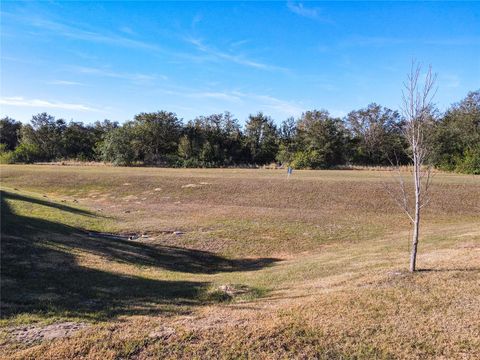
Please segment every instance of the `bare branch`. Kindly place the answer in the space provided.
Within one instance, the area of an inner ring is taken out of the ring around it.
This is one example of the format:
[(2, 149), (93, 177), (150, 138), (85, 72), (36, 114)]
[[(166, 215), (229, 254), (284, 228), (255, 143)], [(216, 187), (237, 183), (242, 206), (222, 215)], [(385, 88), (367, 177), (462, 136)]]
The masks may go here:
[(413, 60), (406, 80), (403, 85), (402, 96), (402, 112), (405, 119), (405, 124), (402, 130), (402, 134), (409, 145), (409, 155), (413, 163), (413, 170), (414, 196), (413, 198), (415, 206), (412, 213), (409, 207), (409, 198), (405, 187), (405, 183), (399, 169), (397, 159), (397, 168), (398, 176), (397, 180), (400, 191), (400, 198), (394, 194), (391, 189), (387, 189), (388, 193), (407, 214), (413, 225), (413, 242), (410, 265), (410, 270), (415, 271), (416, 256), (419, 234), (420, 215), (421, 209), (428, 205), (430, 201), (429, 195), (432, 177), (432, 170), (429, 165), (425, 171), (425, 163), (429, 155), (426, 133), (427, 127), (432, 117), (433, 101), (437, 91), (435, 87), (437, 75), (433, 73), (430, 65), (423, 81), (423, 86), (419, 84), (421, 70), (421, 66)]
[(409, 209), (406, 205), (405, 197), (403, 195), (402, 199), (399, 199), (395, 193), (390, 188), (387, 183), (382, 183), (386, 192), (405, 213), (413, 224), (414, 220), (413, 216), (410, 213)]
[(404, 179), (401, 173), (399, 162), (396, 152), (394, 152), (395, 160), (395, 164), (387, 154), (387, 158), (392, 166), (395, 168), (397, 176), (392, 176), (394, 180), (398, 183), (400, 190), (400, 195), (396, 195), (393, 190), (389, 188), (388, 184), (383, 183), (384, 188), (389, 195), (406, 214), (413, 223), (413, 216), (411, 215), (410, 208), (406, 191)]

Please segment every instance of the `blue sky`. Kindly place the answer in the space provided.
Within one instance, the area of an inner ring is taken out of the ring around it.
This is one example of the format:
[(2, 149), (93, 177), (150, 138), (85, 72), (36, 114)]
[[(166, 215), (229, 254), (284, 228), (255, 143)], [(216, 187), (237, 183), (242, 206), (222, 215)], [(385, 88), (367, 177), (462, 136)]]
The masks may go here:
[(164, 109), (175, 112), (186, 120), (202, 115), (230, 110), (242, 123), (251, 112), (263, 111), (279, 122), (290, 116), (299, 116), (304, 110), (326, 109), (336, 116), (344, 116), (350, 111), (374, 102), (397, 109), (401, 99), (401, 86), (413, 57), (425, 65), (431, 64), (438, 75), (438, 90), (436, 101), (441, 110), (464, 97), (468, 91), (480, 88), (480, 2), (245, 2), (15, 2), (1, 1), (1, 55), (0, 113), (27, 122), (33, 114), (45, 111), (68, 120), (91, 122), (107, 118), (122, 122), (132, 118), (135, 113)]

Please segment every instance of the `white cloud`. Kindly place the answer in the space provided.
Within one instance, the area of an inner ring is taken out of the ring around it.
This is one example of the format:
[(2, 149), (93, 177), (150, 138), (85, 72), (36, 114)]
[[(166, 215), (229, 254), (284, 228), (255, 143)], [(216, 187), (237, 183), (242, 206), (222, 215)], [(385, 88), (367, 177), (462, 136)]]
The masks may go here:
[(201, 99), (206, 102), (209, 100), (215, 100), (217, 106), (222, 104), (226, 101), (232, 104), (245, 108), (256, 109), (267, 112), (271, 112), (278, 116), (300, 116), (306, 109), (302, 104), (277, 98), (270, 95), (249, 93), (234, 90), (232, 91), (205, 91), (188, 88), (177, 88), (173, 89), (158, 89), (157, 91), (167, 95), (172, 95), (177, 97)]
[(452, 46), (471, 46), (480, 45), (480, 37), (465, 37), (461, 38), (444, 38), (436, 39), (424, 40), (423, 42), (428, 45)]
[(389, 37), (377, 36), (353, 36), (340, 43), (340, 47), (378, 47), (395, 45), (404, 44), (410, 42), (408, 39), (404, 38)]
[(244, 93), (236, 91), (233, 91), (232, 94), (246, 100), (249, 100), (257, 103), (260, 108), (265, 111), (271, 110), (281, 114), (285, 116), (299, 116), (305, 109), (300, 105), (294, 102), (290, 101), (283, 100), (269, 95), (265, 95), (250, 93)]
[[(190, 61), (223, 60), (254, 68), (272, 71), (288, 71), (287, 69), (277, 66), (271, 65), (250, 59), (246, 56), (223, 51), (207, 46), (197, 39), (193, 38), (187, 38), (186, 41), (195, 46), (196, 49), (206, 55), (206, 57), (199, 58), (192, 54), (186, 54), (161, 47), (157, 44), (138, 39), (133, 38), (134, 33), (132, 29), (126, 26), (121, 27), (117, 33), (106, 31), (102, 29), (97, 29), (85, 24), (69, 24), (58, 21), (54, 21), (39, 17), (24, 17), (11, 14), (1, 14), (35, 27), (49, 32), (53, 35), (73, 39), (104, 44), (114, 46), (151, 51), (153, 53), (166, 55), (173, 58), (184, 59)], [(194, 24), (201, 20), (201, 14), (194, 18)], [(239, 45), (245, 42), (241, 41), (234, 45)]]
[(94, 30), (89, 30), (81, 28), (39, 18), (34, 18), (30, 20), (30, 24), (37, 27), (51, 31), (58, 35), (74, 39), (107, 44), (130, 48), (136, 48), (154, 51), (162, 51), (157, 45), (111, 33), (101, 32)]
[(223, 101), (236, 102), (242, 101), (240, 97), (235, 95), (230, 92), (212, 91), (205, 91), (197, 90), (185, 87), (178, 87), (178, 86), (174, 89), (158, 89), (156, 90), (164, 94), (177, 96), (182, 97), (200, 99), (208, 100), (211, 99)]
[(341, 47), (373, 47), (394, 46), (402, 44), (415, 44), (439, 46), (474, 46), (480, 44), (480, 38), (476, 37), (456, 38), (443, 38), (439, 39), (431, 38), (419, 38), (397, 37), (369, 36), (351, 36), (343, 41), (338, 45)]
[(36, 99), (26, 99), (23, 97), (4, 97), (0, 99), (0, 104), (10, 106), (25, 107), (48, 108), (52, 108), (69, 110), (84, 111), (96, 112), (101, 111), (86, 105), (81, 104), (67, 103)]
[(191, 28), (193, 29), (196, 28), (197, 24), (201, 22), (203, 18), (202, 14), (198, 13), (193, 17), (191, 24)]
[(162, 75), (153, 75), (138, 73), (133, 73), (117, 72), (107, 69), (88, 67), (78, 66), (80, 67), (74, 67), (74, 69), (83, 74), (89, 74), (96, 75), (104, 77), (108, 77), (129, 80), (138, 82), (145, 81), (149, 81), (154, 80), (158, 78), (165, 80), (168, 78)]
[(303, 3), (298, 2), (288, 1), (287, 4), (288, 9), (293, 13), (303, 17), (321, 21), (324, 22), (331, 23), (332, 21), (322, 15), (321, 9), (317, 8), (310, 7), (306, 7)]
[(81, 86), (85, 85), (85, 84), (78, 82), (74, 81), (62, 80), (53, 80), (46, 83), (53, 85), (58, 85), (75, 86)]
[(188, 96), (197, 98), (214, 99), (232, 101), (236, 102), (242, 99), (238, 98), (240, 97), (224, 92), (194, 92), (189, 94), (188, 95)]
[(240, 40), (232, 42), (229, 45), (230, 49), (235, 49), (244, 45), (251, 42), (251, 40), (249, 39), (242, 39), (244, 40)]
[(289, 9), (289, 10), (298, 15), (306, 17), (314, 18), (318, 16), (318, 13), (317, 9), (311, 8), (307, 8), (301, 3), (295, 3), (290, 1), (286, 4)]
[(218, 60), (223, 60), (235, 63), (241, 65), (253, 68), (272, 71), (282, 71), (286, 72), (288, 69), (252, 60), (242, 55), (236, 55), (226, 52), (221, 51), (208, 46), (204, 44), (201, 40), (197, 38), (188, 37), (184, 39), (189, 43), (195, 46), (196, 49), (208, 55), (212, 58)]
[[(24, 23), (42, 30), (48, 31), (57, 36), (62, 36), (67, 38), (99, 43), (123, 47), (141, 49), (157, 52), (165, 52), (159, 46), (142, 40), (136, 39), (112, 32), (105, 31), (105, 29), (96, 29), (86, 24), (82, 24), (78, 23), (74, 24), (69, 24), (59, 21), (50, 20), (39, 15), (33, 16), (23, 16), (10, 13), (2, 12), (2, 17), (8, 17), (18, 22)], [(119, 31), (129, 35), (135, 34), (131, 28), (124, 26)]]
[(449, 88), (457, 88), (459, 87), (461, 83), (460, 78), (458, 75), (452, 74), (445, 74), (441, 76), (438, 80), (441, 85), (446, 87)]
[(341, 118), (345, 117), (345, 116), (349, 113), (343, 110), (335, 109), (330, 109), (329, 112), (331, 116)]
[(127, 34), (131, 35), (135, 34), (135, 33), (131, 27), (127, 26), (123, 26), (119, 28), (120, 31)]

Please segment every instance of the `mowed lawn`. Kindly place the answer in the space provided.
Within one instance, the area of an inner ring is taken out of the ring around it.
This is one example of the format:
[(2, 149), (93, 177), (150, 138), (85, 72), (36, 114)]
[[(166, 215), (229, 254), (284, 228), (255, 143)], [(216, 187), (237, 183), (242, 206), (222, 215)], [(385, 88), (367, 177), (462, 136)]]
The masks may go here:
[[(2, 310), (0, 349), (9, 358), (266, 358), (321, 358), (330, 359), (413, 358), (480, 359), (480, 177), (436, 173), (430, 206), (424, 211), (417, 274), (407, 273), (411, 224), (384, 190), (393, 180), (391, 171), (297, 171), (288, 179), (284, 170), (126, 168), (102, 166), (4, 165), (0, 166), (2, 191), (1, 294)], [(58, 335), (48, 332), (49, 326), (60, 326)], [(76, 331), (64, 330), (73, 323)]]

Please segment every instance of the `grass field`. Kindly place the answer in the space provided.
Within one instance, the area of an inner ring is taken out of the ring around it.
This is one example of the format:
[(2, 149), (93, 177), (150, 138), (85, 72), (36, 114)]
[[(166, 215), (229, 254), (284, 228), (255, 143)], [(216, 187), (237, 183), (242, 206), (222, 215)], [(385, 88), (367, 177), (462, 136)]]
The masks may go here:
[(432, 203), (424, 212), (418, 263), (421, 272), (407, 273), (410, 223), (384, 191), (384, 184), (392, 181), (389, 171), (296, 171), (289, 180), (281, 170), (120, 168), (104, 166), (1, 166), (2, 206), (0, 351), (5, 358), (32, 359), (97, 358), (106, 359), (189, 358), (422, 359), (480, 359), (480, 177), (438, 173), (435, 177)]

